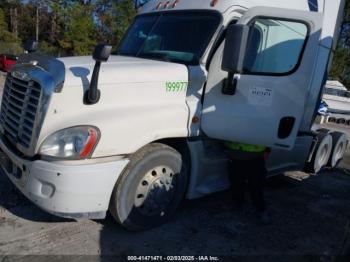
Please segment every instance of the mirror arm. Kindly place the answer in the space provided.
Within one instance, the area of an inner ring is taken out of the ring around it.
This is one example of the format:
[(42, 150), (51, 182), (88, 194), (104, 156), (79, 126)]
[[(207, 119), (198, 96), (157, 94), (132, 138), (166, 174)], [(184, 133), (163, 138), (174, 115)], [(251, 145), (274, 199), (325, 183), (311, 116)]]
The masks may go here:
[(110, 55), (111, 54), (112, 46), (109, 45), (99, 44), (98, 45), (97, 44), (93, 53), (93, 58), (96, 62), (93, 71), (89, 87), (89, 89), (85, 92), (84, 97), (84, 104), (89, 105), (93, 105), (99, 102), (101, 96), (101, 92), (98, 88), (98, 84), (100, 71), (102, 62), (107, 62)]
[(96, 61), (92, 76), (89, 89), (86, 91), (85, 96), (85, 103), (91, 105), (98, 103), (98, 102), (100, 98), (100, 90), (98, 89), (99, 71), (100, 73), (101, 63), (100, 61)]
[(235, 74), (230, 72), (229, 71), (228, 76), (225, 80), (224, 78), (222, 89), (222, 94), (229, 95), (235, 95), (237, 87), (237, 78), (235, 78)]

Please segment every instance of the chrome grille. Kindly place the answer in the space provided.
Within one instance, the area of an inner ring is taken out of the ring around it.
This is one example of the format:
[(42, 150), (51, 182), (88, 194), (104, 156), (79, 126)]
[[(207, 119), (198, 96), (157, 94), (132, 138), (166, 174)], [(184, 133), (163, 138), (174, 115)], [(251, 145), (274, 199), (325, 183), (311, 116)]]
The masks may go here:
[(24, 81), (13, 77), (9, 74), (6, 79), (3, 94), (0, 119), (4, 135), (9, 141), (15, 145), (19, 145), (25, 148), (29, 148), (31, 144), (40, 99), (42, 91), (40, 85), (34, 81)]

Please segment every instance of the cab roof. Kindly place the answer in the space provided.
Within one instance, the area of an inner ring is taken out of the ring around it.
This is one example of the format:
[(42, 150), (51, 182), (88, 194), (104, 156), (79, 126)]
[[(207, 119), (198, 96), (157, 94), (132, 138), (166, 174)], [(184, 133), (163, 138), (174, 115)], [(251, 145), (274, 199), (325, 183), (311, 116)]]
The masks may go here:
[(188, 10), (215, 10), (223, 14), (231, 7), (235, 6), (239, 9), (247, 9), (258, 6), (262, 6), (282, 8), (316, 12), (323, 12), (324, 0), (292, 0), (294, 1), (286, 0), (152, 0), (139, 9), (140, 14), (148, 13), (169, 11)]

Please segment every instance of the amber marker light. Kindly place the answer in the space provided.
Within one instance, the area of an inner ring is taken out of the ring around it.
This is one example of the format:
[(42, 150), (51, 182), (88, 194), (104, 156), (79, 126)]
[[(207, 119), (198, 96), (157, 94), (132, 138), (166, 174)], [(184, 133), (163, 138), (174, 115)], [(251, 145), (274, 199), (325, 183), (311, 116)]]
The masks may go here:
[(156, 10), (159, 10), (161, 8), (162, 4), (162, 2), (159, 2), (156, 7)]
[(175, 0), (177, 1), (173, 2), (172, 7), (173, 8), (175, 8), (180, 1), (179, 0)]
[(194, 116), (192, 119), (192, 123), (195, 124), (196, 124), (200, 122), (200, 118), (198, 116)]
[(169, 1), (165, 3), (163, 7), (163, 9), (165, 9), (169, 6), (170, 2), (171, 1)]
[(217, 6), (215, 5), (220, 1), (218, 0), (212, 0), (210, 4), (211, 7)]
[(80, 154), (80, 155), (81, 158), (85, 158), (90, 155), (90, 154), (94, 148), (98, 138), (98, 135), (95, 129), (90, 128), (89, 131), (89, 137), (87, 142), (84, 148)]

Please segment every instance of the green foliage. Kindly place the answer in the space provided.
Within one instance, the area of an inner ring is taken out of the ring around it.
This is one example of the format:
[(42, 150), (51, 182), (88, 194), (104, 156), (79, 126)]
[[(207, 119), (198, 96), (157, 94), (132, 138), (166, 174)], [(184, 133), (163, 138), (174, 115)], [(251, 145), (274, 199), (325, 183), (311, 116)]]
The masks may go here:
[(5, 17), (4, 12), (1, 8), (0, 10), (0, 33), (3, 33), (6, 29), (7, 31), (7, 24), (5, 20)]
[(350, 48), (350, 0), (346, 0), (345, 11), (343, 23), (342, 28), (342, 34), (341, 41), (349, 50)]
[(94, 5), (95, 5), (95, 11), (98, 21), (96, 25), (98, 29), (98, 41), (112, 44), (116, 47), (122, 38), (125, 32), (132, 20), (136, 14), (132, 1), (128, 0), (119, 0), (115, 1), (105, 0), (97, 0)]
[(9, 53), (16, 54), (21, 53), (22, 49), (20, 45), (20, 40), (7, 30), (7, 24), (5, 20), (5, 16), (3, 11), (4, 10), (0, 9), (0, 53)]
[(59, 48), (45, 41), (41, 41), (43, 42), (40, 42), (38, 50), (39, 52), (53, 56), (58, 56), (59, 52)]
[[(36, 39), (38, 29), (39, 47), (40, 51), (54, 55), (90, 55), (94, 45), (98, 42), (108, 43), (117, 46), (128, 25), (135, 15), (134, 7), (131, 0), (30, 0), (22, 1), (18, 0), (4, 1), (0, 1), (0, 52), (5, 52), (16, 53), (21, 52), (20, 44), (28, 39)], [(21, 37), (21, 39), (15, 37), (15, 34)], [(17, 16), (12, 13), (16, 11)], [(14, 21), (16, 25), (14, 28)]]
[(84, 9), (80, 4), (76, 3), (68, 8), (69, 16), (66, 20), (66, 26), (65, 31), (63, 35), (63, 39), (59, 41), (60, 47), (66, 50), (69, 54), (76, 55), (90, 55), (96, 42), (94, 38), (96, 32), (95, 27), (92, 16), (89, 16)]
[(346, 0), (343, 23), (342, 24), (342, 30), (340, 36), (337, 49), (335, 51), (333, 60), (332, 67), (329, 78), (332, 79), (337, 80), (341, 82), (350, 90), (350, 0)]
[(15, 54), (17, 55), (23, 53), (23, 50), (20, 44), (15, 42), (12, 43), (0, 41), (0, 55), (1, 53), (10, 54)]
[(345, 86), (350, 87), (350, 69), (349, 64), (350, 66), (350, 54), (349, 49), (345, 48), (346, 47), (339, 46), (336, 51), (334, 55), (332, 69), (330, 73), (330, 78), (334, 80), (337, 80), (343, 83)]
[(115, 38), (115, 42), (119, 42), (122, 38), (124, 34), (135, 15), (135, 8), (131, 0), (119, 0), (118, 2), (113, 5), (116, 11), (116, 23)]

